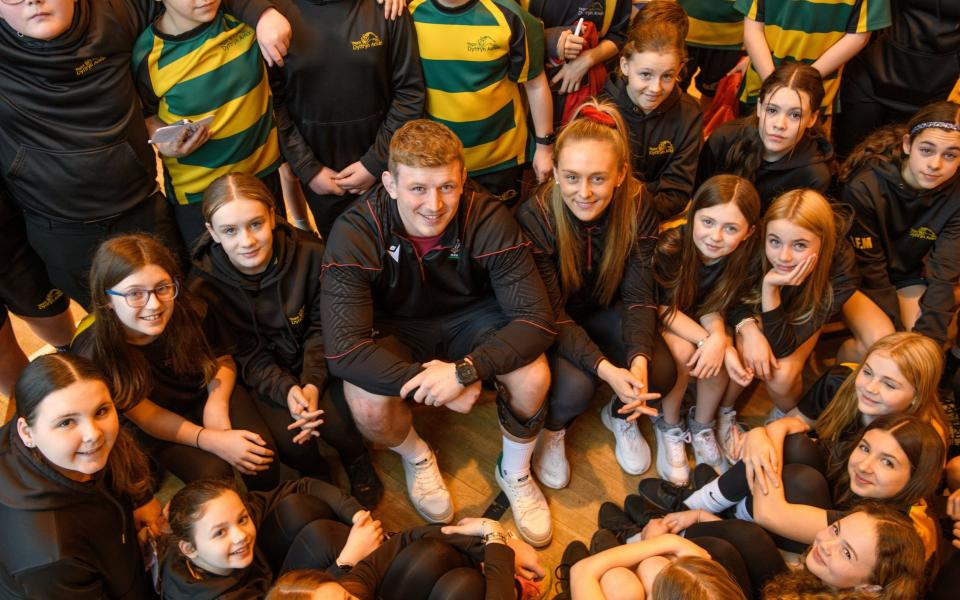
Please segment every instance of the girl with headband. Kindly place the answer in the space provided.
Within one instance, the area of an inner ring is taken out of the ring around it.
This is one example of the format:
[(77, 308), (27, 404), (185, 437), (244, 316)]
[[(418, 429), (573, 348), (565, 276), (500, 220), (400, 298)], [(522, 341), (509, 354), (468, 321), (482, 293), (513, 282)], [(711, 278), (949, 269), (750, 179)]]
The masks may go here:
[(591, 100), (582, 105), (575, 116), (558, 136), (553, 177), (519, 208), (518, 220), (532, 243), (533, 256), (550, 297), (560, 333), (549, 354), (552, 376), (547, 417), (534, 454), (533, 467), (541, 483), (555, 489), (567, 486), (571, 471), (564, 452), (565, 428), (586, 409), (594, 395), (598, 379), (606, 381), (615, 393), (602, 410), (602, 421), (615, 435), (617, 460), (625, 472), (637, 475), (648, 470), (651, 452), (634, 421), (642, 414), (657, 414), (645, 404), (674, 386), (673, 360), (661, 338), (656, 335), (656, 307), (651, 259), (657, 240), (657, 217), (644, 185), (632, 177), (626, 125), (614, 106)]

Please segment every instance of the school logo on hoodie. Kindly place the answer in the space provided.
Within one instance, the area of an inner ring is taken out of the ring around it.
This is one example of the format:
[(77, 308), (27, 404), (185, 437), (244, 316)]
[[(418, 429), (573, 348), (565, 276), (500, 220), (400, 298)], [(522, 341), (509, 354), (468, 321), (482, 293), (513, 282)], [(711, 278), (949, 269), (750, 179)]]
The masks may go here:
[(99, 64), (106, 60), (106, 56), (97, 56), (99, 57), (88, 58), (75, 68), (75, 73), (77, 77), (84, 76), (94, 69)]
[(662, 140), (655, 146), (648, 147), (648, 155), (653, 156), (665, 155), (674, 153), (674, 146), (670, 140)]
[(599, 0), (597, 0), (588, 6), (579, 8), (577, 12), (578, 17), (603, 17), (605, 12), (604, 4)]
[(917, 239), (928, 241), (935, 241), (937, 238), (937, 234), (931, 229), (927, 227), (919, 227), (917, 228), (911, 228), (909, 233), (910, 237)]
[(351, 41), (352, 49), (354, 51), (366, 50), (375, 47), (383, 46), (383, 41), (375, 32), (369, 31), (361, 36), (359, 40), (355, 41)]
[(289, 322), (293, 326), (298, 326), (303, 322), (305, 314), (305, 306), (301, 306), (295, 315), (288, 317)]

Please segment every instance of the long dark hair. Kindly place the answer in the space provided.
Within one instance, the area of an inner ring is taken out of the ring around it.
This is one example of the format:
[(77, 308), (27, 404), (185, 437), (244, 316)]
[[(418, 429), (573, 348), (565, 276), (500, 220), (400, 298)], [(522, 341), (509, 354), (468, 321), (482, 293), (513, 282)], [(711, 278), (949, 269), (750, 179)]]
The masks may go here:
[[(45, 354), (35, 359), (23, 369), (15, 385), (12, 398), (16, 405), (17, 417), (23, 419), (30, 428), (34, 426), (40, 405), (47, 396), (80, 381), (100, 381), (110, 390), (110, 383), (100, 370), (91, 361), (80, 356), (68, 353)], [(115, 496), (126, 496), (136, 501), (146, 497), (152, 492), (152, 482), (147, 458), (121, 425), (108, 458), (104, 476), (109, 489)]]
[[(730, 202), (735, 203), (750, 227), (756, 227), (760, 217), (760, 198), (754, 186), (747, 180), (734, 175), (722, 174), (711, 177), (698, 189), (686, 214), (686, 222), (679, 227), (667, 230), (660, 236), (654, 260), (654, 271), (658, 284), (670, 293), (666, 318), (680, 312), (687, 312), (694, 303), (698, 286), (697, 273), (700, 263), (699, 253), (693, 241), (694, 217), (699, 210)], [(731, 303), (741, 296), (741, 287), (746, 279), (750, 263), (758, 251), (758, 234), (754, 232), (741, 242), (740, 246), (723, 259), (728, 263), (719, 281), (701, 303), (701, 307), (693, 317), (716, 312), (724, 314)], [(674, 268), (678, 254), (681, 268)]]
[[(810, 101), (810, 111), (818, 112), (825, 94), (821, 73), (814, 68), (802, 63), (786, 63), (779, 66), (763, 83), (759, 91), (758, 104), (762, 105), (764, 101), (777, 91), (783, 88), (805, 93)], [(735, 174), (754, 182), (762, 162), (765, 149), (759, 132), (760, 120), (755, 113), (741, 120), (749, 126), (742, 128), (743, 133), (730, 146), (723, 159), (722, 171)], [(798, 144), (804, 135), (819, 138), (823, 136), (818, 125), (798, 132)]]
[[(864, 430), (864, 435), (869, 431), (876, 429), (888, 432), (894, 437), (908, 459), (911, 469), (910, 478), (902, 490), (891, 498), (883, 499), (882, 503), (900, 506), (910, 506), (932, 495), (939, 483), (943, 468), (945, 456), (945, 449), (943, 439), (931, 424), (914, 415), (902, 413), (885, 415), (877, 418)], [(834, 496), (840, 506), (849, 505), (858, 499), (850, 489), (849, 473), (847, 469), (850, 456), (856, 447), (845, 444), (838, 444), (829, 460), (828, 479), (834, 482)], [(846, 455), (841, 458), (835, 455), (841, 451)]]
[(942, 122), (960, 125), (960, 105), (947, 101), (941, 101), (923, 107), (905, 124), (895, 124), (879, 128), (856, 146), (839, 170), (839, 180), (843, 182), (849, 180), (864, 164), (873, 159), (893, 162), (900, 165), (904, 156), (903, 149), (903, 136), (908, 135), (911, 144), (922, 129), (912, 134), (914, 127), (923, 123)]
[[(109, 239), (102, 243), (95, 253), (90, 274), (90, 292), (93, 299), (93, 314), (95, 318), (93, 333), (94, 358), (110, 377), (117, 405), (123, 410), (129, 408), (145, 395), (149, 386), (149, 367), (141, 353), (128, 350), (120, 320), (112, 309), (106, 292), (134, 272), (148, 265), (155, 265), (163, 269), (176, 281), (183, 281), (180, 269), (170, 251), (155, 238), (145, 234), (128, 234)], [(217, 359), (209, 345), (201, 327), (200, 311), (185, 286), (181, 286), (171, 318), (161, 338), (168, 352), (174, 372), (180, 375), (201, 374), (206, 384), (214, 378), (218, 369)]]

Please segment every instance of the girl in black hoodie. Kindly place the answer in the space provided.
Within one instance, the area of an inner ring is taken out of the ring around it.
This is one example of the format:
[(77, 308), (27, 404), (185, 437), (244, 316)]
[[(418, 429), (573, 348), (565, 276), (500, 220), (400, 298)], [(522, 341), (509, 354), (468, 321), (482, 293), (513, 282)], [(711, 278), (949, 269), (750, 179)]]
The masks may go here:
[(752, 182), (761, 195), (761, 215), (776, 197), (787, 191), (798, 188), (809, 188), (825, 194), (831, 184), (833, 173), (833, 149), (817, 128), (818, 111), (824, 95), (823, 80), (818, 70), (801, 63), (787, 63), (777, 68), (762, 84), (757, 105), (757, 114), (721, 125), (711, 135), (700, 153), (697, 177), (697, 186), (715, 174), (728, 173), (738, 175)]
[(329, 386), (320, 315), (320, 278), (324, 245), (321, 239), (291, 227), (274, 213), (274, 199), (256, 177), (234, 173), (218, 178), (205, 192), (202, 211), (208, 232), (196, 246), (194, 258), (198, 276), (191, 287), (211, 305), (218, 307), (220, 317), (239, 340), (235, 356), (240, 365), (242, 379), (259, 395), (258, 409), (266, 421), (278, 447), (281, 459), (305, 475), (323, 475), (323, 462), (313, 438), (320, 436), (337, 450), (350, 478), (353, 496), (370, 509), (377, 504), (383, 489), (344, 401), (340, 382)]
[(659, 217), (665, 220), (682, 212), (692, 196), (697, 172), (697, 163), (702, 144), (702, 114), (697, 102), (676, 85), (686, 54), (683, 37), (674, 25), (666, 21), (648, 20), (633, 28), (623, 49), (619, 64), (620, 71), (606, 82), (603, 95), (614, 101), (628, 126), (633, 174), (645, 183), (653, 198), (653, 204)]
[[(0, 526), (5, 540), (0, 546), (0, 598), (29, 600), (103, 600), (142, 600), (155, 597), (147, 578), (138, 542), (137, 523), (160, 506), (152, 499), (147, 460), (120, 426), (106, 379), (89, 360), (67, 353), (41, 356), (25, 368), (16, 384), (17, 418), (0, 429)], [(149, 524), (154, 533), (160, 533), (156, 520)]]
[(331, 485), (314, 478), (287, 482), (271, 492), (240, 493), (229, 481), (205, 480), (192, 483), (178, 491), (169, 504), (170, 536), (167, 541), (161, 576), (161, 593), (164, 600), (258, 600), (264, 597), (276, 574), (298, 568), (328, 569), (335, 574), (348, 570), (383, 542), (382, 526), (353, 499)]
[[(912, 330), (930, 337), (942, 345), (947, 341), (947, 327), (958, 305), (957, 296), (960, 279), (960, 156), (960, 106), (950, 102), (939, 102), (923, 108), (907, 124), (881, 128), (856, 148), (841, 170), (842, 199), (854, 208), (854, 222), (850, 233), (862, 279), (861, 290), (844, 309), (844, 317), (857, 339), (844, 347), (843, 360), (855, 360), (877, 339), (896, 329)], [(953, 350), (948, 365), (958, 362)]]

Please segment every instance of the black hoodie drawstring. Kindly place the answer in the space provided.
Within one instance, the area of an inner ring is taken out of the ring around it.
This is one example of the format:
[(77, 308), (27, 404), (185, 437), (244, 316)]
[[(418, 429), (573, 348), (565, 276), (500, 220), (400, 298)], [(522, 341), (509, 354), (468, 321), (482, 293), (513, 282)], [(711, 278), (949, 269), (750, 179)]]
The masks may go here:
[(101, 485), (101, 492), (117, 509), (120, 514), (122, 523), (121, 534), (121, 538), (122, 544), (126, 545), (126, 538), (125, 534), (126, 532), (127, 518), (126, 511), (121, 503), (107, 490), (105, 486)]

